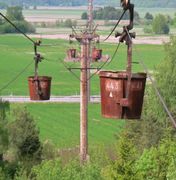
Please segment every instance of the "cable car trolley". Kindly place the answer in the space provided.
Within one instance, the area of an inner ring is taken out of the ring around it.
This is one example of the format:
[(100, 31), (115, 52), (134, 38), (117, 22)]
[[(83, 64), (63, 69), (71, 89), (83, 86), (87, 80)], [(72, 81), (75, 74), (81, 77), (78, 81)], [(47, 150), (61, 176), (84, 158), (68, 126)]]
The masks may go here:
[[(126, 71), (115, 71), (117, 72), (109, 71), (101, 71), (99, 74), (100, 78), (101, 100), (101, 105), (102, 113), (103, 117), (107, 118), (120, 119), (140, 119), (142, 110), (145, 87), (147, 74), (145, 73), (132, 73), (132, 38), (135, 38), (135, 33), (129, 31), (133, 29), (134, 9), (134, 4), (130, 4), (130, 0), (121, 0), (121, 4), (123, 8), (124, 12), (122, 15), (129, 9), (130, 19), (129, 25), (123, 27), (123, 33), (116, 32), (114, 37), (119, 37), (119, 43), (125, 42), (127, 46), (127, 64)], [(114, 28), (113, 32), (116, 29)]]

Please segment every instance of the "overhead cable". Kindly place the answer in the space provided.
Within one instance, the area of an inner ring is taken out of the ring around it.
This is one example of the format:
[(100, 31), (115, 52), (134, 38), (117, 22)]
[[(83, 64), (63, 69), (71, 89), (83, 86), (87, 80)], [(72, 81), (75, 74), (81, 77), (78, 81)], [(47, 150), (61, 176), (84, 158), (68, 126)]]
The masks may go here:
[[(155, 80), (154, 80), (150, 74), (148, 69), (144, 62), (140, 59), (139, 60), (140, 64), (141, 64), (145, 71), (148, 76), (148, 77), (150, 80), (152, 84), (153, 89), (154, 87), (155, 92), (159, 99), (163, 107), (172, 123), (175, 128), (176, 128), (176, 120), (175, 122), (174, 118), (171, 113), (168, 107), (167, 106), (165, 101), (164, 100), (164, 99), (161, 94), (158, 88), (157, 89), (157, 84)], [(127, 32), (126, 30), (127, 34), (132, 42), (133, 42), (131, 37), (127, 29)]]
[(24, 37), (25, 37), (34, 44), (37, 43), (33, 40), (22, 31), (10, 20), (5, 16), (1, 13), (0, 14), (8, 23), (9, 23), (20, 33), (24, 35)]
[(20, 77), (33, 63), (33, 59), (26, 67), (13, 78), (6, 84), (2, 87), (0, 88), (0, 92), (1, 92), (8, 87)]
[(115, 30), (119, 24), (123, 17), (126, 11), (127, 10), (124, 10), (120, 17), (118, 21), (114, 27), (111, 32), (103, 41), (105, 41), (109, 39), (109, 38)]

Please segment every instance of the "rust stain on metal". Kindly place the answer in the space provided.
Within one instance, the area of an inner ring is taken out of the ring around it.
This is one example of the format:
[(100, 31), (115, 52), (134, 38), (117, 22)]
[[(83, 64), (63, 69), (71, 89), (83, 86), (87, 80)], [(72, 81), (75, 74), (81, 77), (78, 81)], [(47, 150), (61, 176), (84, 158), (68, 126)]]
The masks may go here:
[(49, 100), (50, 98), (51, 83), (51, 79), (53, 78), (46, 76), (38, 76), (37, 78), (33, 76), (29, 77), (28, 76), (28, 81), (30, 97), (31, 100)]
[(73, 49), (68, 49), (67, 54), (67, 55), (69, 59), (76, 58), (76, 49), (75, 49), (71, 48)]
[(101, 59), (102, 57), (102, 49), (98, 49), (94, 47), (92, 50), (92, 60), (96, 61), (97, 60)]
[(129, 90), (129, 95), (127, 99), (127, 95), (128, 73), (126, 72), (119, 72), (103, 71), (99, 74), (100, 78), (101, 94), (101, 99), (102, 115), (107, 118), (122, 119), (140, 119), (142, 110), (143, 100), (145, 88), (146, 78), (146, 74), (144, 73), (132, 73), (131, 78), (131, 84)]

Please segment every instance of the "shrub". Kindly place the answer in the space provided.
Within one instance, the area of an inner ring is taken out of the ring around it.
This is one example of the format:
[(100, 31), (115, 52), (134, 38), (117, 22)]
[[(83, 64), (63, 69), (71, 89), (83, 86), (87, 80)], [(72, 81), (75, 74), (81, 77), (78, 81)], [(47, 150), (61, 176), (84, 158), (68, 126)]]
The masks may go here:
[[(12, 21), (17, 27), (18, 28), (24, 33), (34, 33), (35, 31), (35, 29), (31, 24), (24, 20), (24, 17), (22, 13), (22, 8), (18, 6), (13, 6), (15, 7), (9, 7), (7, 8), (6, 17)], [(12, 25), (7, 22), (0, 20), (0, 33), (19, 33)]]
[[(25, 21), (15, 21), (13, 22), (22, 32), (27, 33), (34, 33), (35, 31), (35, 29), (32, 25)], [(19, 33), (13, 26), (8, 23), (4, 23), (6, 24), (0, 25), (0, 33)]]
[(153, 20), (153, 15), (148, 12), (145, 14), (145, 19), (149, 20)]
[(71, 28), (72, 27), (76, 27), (77, 23), (77, 21), (76, 20), (72, 21), (71, 19), (66, 19), (65, 21), (61, 20), (56, 21), (56, 26), (63, 27)]
[(18, 160), (22, 163), (24, 167), (29, 168), (35, 164), (41, 161), (41, 157), (42, 147), (39, 138), (39, 130), (38, 130), (34, 121), (30, 114), (29, 114), (25, 108), (17, 108), (13, 110), (12, 114), (13, 118), (13, 122), (10, 123), (9, 128), (10, 138), (9, 136), (10, 142), (10, 147), (16, 152), (16, 156)]
[(158, 15), (154, 18), (154, 20), (152, 25), (153, 31), (154, 33), (159, 34), (168, 34), (170, 30), (167, 19), (164, 15), (160, 14)]
[[(116, 9), (115, 7), (108, 6), (106, 7), (97, 9), (99, 10), (94, 10), (93, 13), (93, 18), (96, 19), (111, 20), (118, 20), (116, 19), (120, 18), (121, 14), (122, 14), (122, 10), (120, 9)], [(135, 21), (139, 21), (140, 18), (138, 13), (135, 11), (134, 13)], [(85, 12), (84, 12), (81, 17), (83, 18), (81, 19), (87, 19), (88, 17), (87, 13)], [(127, 13), (126, 12), (123, 18), (124, 19), (129, 19), (129, 14)]]
[(143, 32), (144, 30), (144, 33), (148, 34), (152, 34), (153, 33), (152, 28), (148, 27), (144, 27)]
[(85, 20), (89, 19), (88, 18), (87, 12), (83, 12), (81, 16), (81, 19)]

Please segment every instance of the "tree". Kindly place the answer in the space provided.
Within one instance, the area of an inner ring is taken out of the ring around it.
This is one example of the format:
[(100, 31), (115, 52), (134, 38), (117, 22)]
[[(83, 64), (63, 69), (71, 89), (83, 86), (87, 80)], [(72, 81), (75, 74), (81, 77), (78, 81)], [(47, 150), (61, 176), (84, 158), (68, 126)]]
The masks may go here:
[(27, 167), (27, 168), (36, 163), (40, 162), (41, 158), (42, 147), (39, 138), (39, 131), (36, 127), (36, 125), (33, 119), (29, 113), (27, 112), (26, 108), (22, 109), (19, 108), (15, 109), (14, 109), (12, 113), (13, 118), (13, 122), (11, 123), (9, 128), (10, 138), (10, 143), (12, 150), (13, 148), (15, 153), (16, 151), (16, 155), (17, 159), (23, 163), (23, 165)]
[(8, 146), (9, 139), (8, 138), (8, 131), (7, 124), (8, 126), (8, 121), (6, 117), (6, 111), (9, 110), (9, 103), (7, 102), (3, 102), (1, 99), (0, 102), (0, 164), (2, 160), (3, 162), (3, 153), (7, 150)]
[(15, 7), (8, 7), (7, 10), (6, 14), (7, 18), (8, 18), (12, 21), (24, 21), (24, 17), (22, 13), (22, 7), (18, 6), (13, 6)]
[(176, 12), (174, 15), (173, 22), (174, 26), (176, 26)]
[(137, 155), (137, 152), (135, 147), (129, 136), (128, 132), (124, 131), (119, 140), (117, 144), (117, 159), (116, 161), (111, 164), (113, 165), (108, 166), (105, 168), (103, 173), (102, 173), (105, 178), (105, 179), (126, 180), (138, 180), (137, 175), (136, 177), (135, 163)]
[(170, 30), (167, 20), (167, 19), (164, 15), (160, 14), (158, 15), (154, 18), (152, 26), (153, 30), (154, 33), (159, 34), (168, 34)]
[(175, 156), (176, 146), (175, 139), (167, 138), (161, 141), (158, 147), (153, 147), (147, 150), (145, 150), (137, 162), (136, 165), (137, 172), (140, 179), (172, 179), (174, 180), (176, 177), (176, 172), (171, 170), (175, 167), (176, 167), (176, 154)]
[(87, 12), (83, 12), (81, 16), (81, 19), (85, 20), (89, 19), (88, 18)]
[[(15, 25), (19, 29), (24, 33), (30, 32), (28, 33), (34, 33), (35, 31), (35, 29), (31, 24), (24, 20), (24, 17), (22, 13), (22, 8), (18, 6), (13, 6), (15, 7), (8, 7), (7, 10), (6, 14), (7, 18), (9, 18)], [(0, 33), (19, 33), (12, 25), (5, 21), (1, 21), (1, 18), (0, 21)]]
[(149, 20), (153, 20), (153, 15), (148, 12), (145, 14), (145, 19)]
[(8, 126), (8, 121), (6, 117), (6, 111), (10, 110), (9, 109), (9, 102), (5, 102), (0, 99), (0, 162), (3, 161), (3, 155), (6, 150), (7, 150), (9, 142), (8, 133), (7, 124)]

